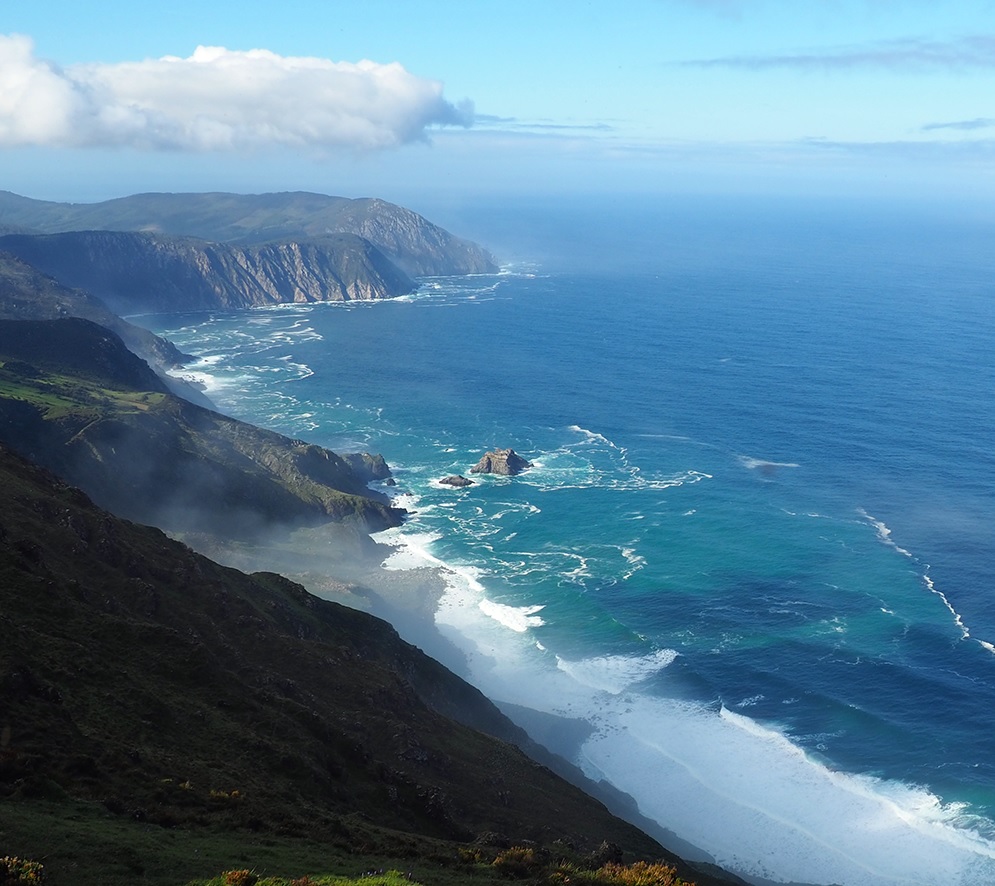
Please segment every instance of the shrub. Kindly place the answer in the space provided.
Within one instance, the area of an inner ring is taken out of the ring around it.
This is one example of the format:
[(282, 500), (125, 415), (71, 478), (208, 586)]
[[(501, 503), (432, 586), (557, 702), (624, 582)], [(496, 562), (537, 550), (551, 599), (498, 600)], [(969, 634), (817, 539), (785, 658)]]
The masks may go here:
[(661, 863), (652, 863), (640, 861), (628, 866), (616, 863), (610, 863), (597, 870), (596, 875), (602, 878), (605, 883), (616, 884), (620, 886), (689, 886), (676, 876), (676, 869)]
[(44, 872), (44, 867), (41, 863), (17, 857), (5, 856), (0, 859), (0, 886), (22, 886), (22, 884), (39, 884), (43, 882)]
[(503, 875), (516, 878), (524, 878), (533, 873), (539, 863), (535, 849), (521, 846), (514, 846), (499, 853), (491, 864)]
[(637, 862), (629, 866), (614, 862), (604, 865), (595, 871), (581, 869), (569, 864), (562, 863), (549, 875), (549, 882), (553, 884), (577, 884), (577, 886), (695, 886), (677, 878), (675, 868), (659, 863)]
[(222, 883), (226, 886), (255, 886), (258, 880), (258, 876), (249, 870), (231, 870), (222, 873)]
[(484, 854), (480, 849), (475, 847), (469, 848), (464, 848), (460, 847), (457, 854), (460, 863), (471, 865), (485, 863), (485, 858)]

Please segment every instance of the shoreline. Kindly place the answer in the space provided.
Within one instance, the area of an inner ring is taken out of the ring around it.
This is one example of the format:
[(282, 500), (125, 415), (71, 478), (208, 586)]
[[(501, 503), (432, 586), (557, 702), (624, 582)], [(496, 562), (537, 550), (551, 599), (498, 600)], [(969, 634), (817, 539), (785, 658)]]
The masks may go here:
[[(442, 563), (391, 567), (386, 564), (391, 558), (422, 558), (417, 550), (402, 541), (377, 539), (340, 524), (275, 534), (271, 539), (250, 544), (224, 543), (206, 536), (187, 536), (180, 539), (217, 562), (245, 571), (275, 571), (300, 584), (317, 597), (371, 614), (389, 623), (403, 640), (415, 646), (475, 687), (466, 654), (441, 632), (434, 617), (450, 585), (445, 576), (458, 574)], [(584, 745), (599, 729), (587, 718), (561, 715), (483, 694), (528, 740), (514, 742), (528, 755), (603, 804), (619, 818), (642, 830), (668, 852), (710, 874), (727, 873), (707, 851), (686, 841), (641, 812), (636, 798), (604, 779), (592, 780), (579, 765)]]

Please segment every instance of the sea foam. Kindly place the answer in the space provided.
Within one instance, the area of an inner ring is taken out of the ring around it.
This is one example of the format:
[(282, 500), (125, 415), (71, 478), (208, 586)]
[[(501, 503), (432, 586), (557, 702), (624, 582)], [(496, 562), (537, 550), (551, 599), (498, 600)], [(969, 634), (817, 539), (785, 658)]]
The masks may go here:
[(995, 845), (951, 823), (958, 812), (921, 788), (836, 772), (807, 756), (780, 733), (724, 708), (717, 713), (704, 707), (651, 697), (630, 695), (624, 702), (604, 701), (599, 712), (601, 720), (611, 722), (584, 745), (580, 762), (591, 777), (605, 778), (637, 798), (642, 811), (695, 845), (706, 847), (720, 864), (748, 876), (813, 883), (876, 886), (955, 884), (966, 886), (995, 882)]
[(653, 688), (665, 687), (667, 670), (679, 657), (676, 651), (662, 648), (637, 655), (608, 655), (572, 660), (556, 655), (532, 633), (543, 624), (538, 607), (505, 607), (487, 600), (483, 571), (444, 563), (424, 552), (449, 574), (448, 588), (435, 618), (440, 630), (467, 652), (474, 682), (489, 696), (562, 716), (587, 719), (596, 729), (575, 760), (591, 778), (606, 780), (635, 798), (641, 811), (730, 869), (749, 877), (848, 886), (972, 886), (995, 881), (995, 846), (957, 821), (959, 809), (921, 788), (862, 775), (841, 773), (807, 755), (780, 731), (734, 711), (652, 695), (644, 682), (653, 677)]

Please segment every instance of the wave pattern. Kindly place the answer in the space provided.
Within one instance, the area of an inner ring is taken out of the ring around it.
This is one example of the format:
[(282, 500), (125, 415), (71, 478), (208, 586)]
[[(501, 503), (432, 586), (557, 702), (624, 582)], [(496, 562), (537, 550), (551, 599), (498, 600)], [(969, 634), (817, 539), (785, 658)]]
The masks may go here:
[[(864, 252), (853, 251), (853, 224), (834, 242), (828, 226), (753, 221), (740, 252), (686, 215), (665, 231), (652, 219), (600, 233), (618, 248), (588, 243), (597, 256), (659, 256), (607, 272), (542, 274), (533, 266), (468, 279), (432, 278), (404, 300), (352, 306), (291, 306), (245, 314), (159, 318), (157, 327), (200, 361), (188, 369), (226, 411), (332, 448), (381, 450), (390, 462), (413, 518), (383, 539), (399, 546), (387, 568), (440, 568), (447, 583), (435, 624), (465, 652), (474, 681), (495, 698), (590, 722), (594, 731), (576, 759), (590, 773), (632, 793), (643, 812), (728, 866), (758, 878), (851, 886), (974, 886), (995, 882), (995, 646), (982, 638), (995, 637), (993, 519), (995, 409), (990, 402), (995, 315), (984, 298), (992, 273), (985, 242), (936, 230), (914, 250), (885, 223), (863, 230)], [(478, 477), (470, 489), (448, 489), (438, 479), (467, 469), (493, 445), (512, 446), (536, 465), (518, 478)], [(584, 262), (584, 230), (565, 215), (556, 222), (577, 268)], [(900, 391), (917, 391), (916, 409)]]

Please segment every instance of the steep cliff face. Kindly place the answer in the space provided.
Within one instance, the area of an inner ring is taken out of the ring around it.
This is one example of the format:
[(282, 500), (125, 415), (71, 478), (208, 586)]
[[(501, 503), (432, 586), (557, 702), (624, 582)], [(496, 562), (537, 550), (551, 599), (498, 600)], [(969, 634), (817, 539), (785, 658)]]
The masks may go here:
[(89, 230), (140, 231), (243, 245), (261, 244), (276, 241), (318, 239), (337, 233), (351, 233), (369, 240), (410, 275), (438, 275), (484, 273), (498, 270), (492, 256), (479, 245), (460, 239), (412, 211), (380, 199), (354, 199), (302, 192), (249, 195), (218, 193), (182, 194), (140, 194), (94, 204), (72, 204), (37, 201), (0, 191), (0, 224), (15, 225), (42, 233)]
[(493, 258), (476, 244), (458, 238), (412, 211), (379, 199), (361, 199), (350, 201), (339, 208), (339, 229), (351, 231), (375, 243), (405, 271), (415, 276), (491, 273), (498, 270)]
[(0, 238), (0, 247), (68, 286), (90, 290), (120, 312), (236, 309), (271, 304), (389, 298), (411, 291), (416, 284), (370, 243), (354, 235), (337, 234), (302, 242), (282, 242), (242, 247), (135, 232), (85, 231), (46, 235), (12, 235)]

